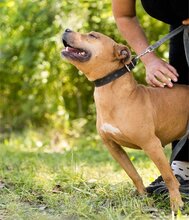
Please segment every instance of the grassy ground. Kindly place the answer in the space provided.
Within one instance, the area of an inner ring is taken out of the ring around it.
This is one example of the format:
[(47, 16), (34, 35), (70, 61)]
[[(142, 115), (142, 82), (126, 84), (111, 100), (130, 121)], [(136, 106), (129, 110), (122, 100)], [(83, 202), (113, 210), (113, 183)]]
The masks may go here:
[[(142, 197), (135, 195), (135, 189), (130, 180), (124, 172), (111, 157), (96, 134), (84, 135), (80, 136), (77, 132), (67, 139), (60, 132), (29, 129), (21, 133), (12, 133), (10, 137), (2, 136), (0, 146), (0, 219), (21, 220), (19, 219), (51, 220), (62, 220), (93, 219), (97, 220), (148, 219), (171, 219), (168, 199)], [(128, 150), (131, 159), (137, 168), (143, 179), (146, 186), (156, 178), (159, 173), (152, 163), (144, 154), (142, 151)], [(179, 219), (188, 219), (187, 212), (189, 215), (189, 205), (186, 203), (183, 213), (179, 213)], [(165, 151), (169, 156), (169, 148)]]

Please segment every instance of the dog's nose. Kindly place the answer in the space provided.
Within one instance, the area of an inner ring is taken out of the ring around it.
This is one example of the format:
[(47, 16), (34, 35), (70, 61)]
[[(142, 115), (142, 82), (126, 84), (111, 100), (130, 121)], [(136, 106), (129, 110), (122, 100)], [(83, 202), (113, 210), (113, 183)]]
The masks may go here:
[(64, 30), (66, 31), (64, 32), (72, 32), (72, 30), (68, 28)]

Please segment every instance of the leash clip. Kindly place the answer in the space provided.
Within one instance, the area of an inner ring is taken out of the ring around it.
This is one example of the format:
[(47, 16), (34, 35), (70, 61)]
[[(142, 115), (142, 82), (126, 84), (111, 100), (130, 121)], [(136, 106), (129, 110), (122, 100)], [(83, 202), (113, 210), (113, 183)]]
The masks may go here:
[(125, 64), (125, 66), (129, 73), (131, 70), (128, 65)]
[(152, 52), (153, 51), (154, 51), (153, 47), (151, 46), (149, 46), (145, 52), (145, 54), (148, 53)]
[(132, 69), (136, 66), (135, 59), (136, 58), (133, 58), (130, 63), (132, 64)]
[(150, 46), (146, 48), (142, 53), (135, 57), (135, 60), (139, 60), (142, 56), (146, 55), (146, 54), (151, 52), (155, 50), (154, 49), (153, 46)]
[(134, 57), (127, 66), (127, 64), (124, 64), (124, 65), (128, 71), (129, 73), (133, 68), (134, 70), (134, 68), (136, 64), (136, 58)]

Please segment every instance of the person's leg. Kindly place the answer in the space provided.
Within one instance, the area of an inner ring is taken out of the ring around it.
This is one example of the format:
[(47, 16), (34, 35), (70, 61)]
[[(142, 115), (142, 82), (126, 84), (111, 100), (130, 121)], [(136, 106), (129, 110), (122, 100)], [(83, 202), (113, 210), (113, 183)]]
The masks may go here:
[[(169, 54), (170, 64), (176, 68), (179, 75), (178, 81), (177, 83), (181, 84), (185, 84), (189, 85), (189, 68), (187, 63), (185, 54), (184, 50), (183, 37), (183, 33), (180, 33), (170, 41), (170, 52)], [(189, 140), (187, 140), (187, 141), (182, 149), (176, 157), (175, 160), (184, 161), (189, 161)], [(178, 142), (179, 141), (174, 141), (173, 144), (173, 150), (174, 148)], [(177, 27), (171, 26), (171, 30), (172, 30)]]
[[(170, 64), (176, 68), (179, 74), (178, 83), (181, 84), (189, 84), (189, 68), (187, 63), (184, 49), (183, 38), (183, 33), (181, 33), (176, 36), (170, 40), (170, 52), (169, 54)], [(189, 195), (189, 142), (187, 139), (187, 141), (178, 154), (175, 159), (171, 164), (172, 169), (175, 175), (179, 181), (181, 185), (180, 187), (180, 191), (186, 195)], [(167, 189), (163, 180), (161, 176), (160, 176), (146, 188), (147, 192), (150, 194), (161, 194), (167, 192)], [(176, 145), (178, 141), (172, 142), (173, 150)], [(175, 26), (171, 26), (171, 30), (172, 30), (179, 26), (177, 26), (176, 24)]]
[[(183, 33), (181, 33), (179, 34), (170, 40), (170, 52), (169, 54), (170, 64), (176, 68), (179, 75), (178, 82), (176, 82), (180, 84), (184, 84), (188, 85), (189, 83), (189, 68), (187, 63), (184, 49), (183, 38)], [(188, 139), (187, 141), (182, 149), (176, 157), (175, 160), (184, 161), (189, 161), (189, 144)], [(173, 142), (173, 150), (176, 145), (178, 141), (174, 141), (176, 142)], [(172, 25), (171, 28), (171, 30), (175, 29), (177, 26)]]
[[(179, 75), (178, 82), (176, 83), (189, 85), (189, 68), (187, 63), (184, 49), (183, 38), (183, 33), (181, 33), (179, 34), (170, 40), (170, 49), (169, 56), (170, 64), (176, 68)], [(189, 140), (187, 140), (187, 141), (177, 156), (176, 156), (175, 160), (182, 161), (188, 161), (189, 163)], [(173, 148), (174, 150), (174, 148), (178, 142), (179, 141), (174, 141), (172, 144)], [(175, 29), (177, 27), (176, 25), (172, 25), (171, 28), (171, 30)]]
[[(187, 63), (184, 49), (183, 38), (183, 33), (178, 34), (178, 35), (171, 39), (170, 44), (170, 52), (169, 54), (170, 64), (176, 68), (179, 75), (178, 82), (176, 83), (183, 84), (189, 84), (189, 68)], [(187, 142), (179, 153), (175, 159), (176, 160), (185, 161), (189, 161), (189, 143), (187, 139)], [(175, 29), (177, 26), (172, 25), (171, 28), (171, 30)], [(176, 142), (173, 142), (173, 148), (174, 148), (178, 141), (174, 141)]]
[[(176, 68), (178, 73), (179, 73), (178, 83), (181, 84), (189, 84), (189, 68), (186, 59), (184, 48), (183, 37), (183, 33), (180, 33), (172, 39), (171, 38), (170, 45), (170, 52), (169, 54), (170, 64)], [(185, 144), (180, 151), (174, 160), (171, 165), (174, 174), (180, 177), (184, 180), (189, 180), (189, 140), (188, 138)], [(178, 142), (179, 141), (175, 141), (172, 143), (173, 149), (173, 151), (175, 147)], [(175, 29), (177, 26), (171, 25), (171, 30)]]
[[(178, 0), (166, 0), (168, 1), (160, 0), (159, 1), (153, 0), (141, 0), (143, 6), (146, 12), (153, 17), (166, 23), (171, 24), (179, 24), (177, 25), (171, 25), (171, 31), (177, 27), (183, 22), (181, 21), (188, 17), (188, 4), (189, 6), (188, 0), (176, 1)], [(176, 36), (170, 41), (170, 64), (176, 68), (179, 74), (179, 79), (178, 83), (183, 84), (188, 84), (189, 80), (189, 69), (187, 64), (184, 50), (183, 39), (183, 33), (181, 33)], [(187, 142), (177, 156), (175, 160), (172, 164), (172, 168), (175, 175), (178, 179), (181, 185), (180, 191), (185, 193), (185, 194), (189, 195), (189, 180), (184, 180), (183, 177), (186, 178), (189, 176), (189, 168), (188, 170), (189, 162), (189, 153), (188, 151), (189, 147), (189, 143)], [(165, 184), (161, 176), (160, 176), (146, 188), (147, 192), (151, 194), (152, 193), (156, 193), (158, 194), (167, 191)], [(177, 142), (173, 142), (173, 149), (176, 143)]]

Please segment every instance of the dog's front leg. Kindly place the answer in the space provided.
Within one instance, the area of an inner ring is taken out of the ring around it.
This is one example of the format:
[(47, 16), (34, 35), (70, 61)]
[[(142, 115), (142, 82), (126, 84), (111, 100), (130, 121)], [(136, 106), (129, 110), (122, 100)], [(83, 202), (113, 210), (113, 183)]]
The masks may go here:
[(183, 204), (179, 190), (179, 185), (180, 185), (173, 173), (166, 157), (163, 151), (163, 148), (159, 139), (155, 136), (147, 141), (142, 147), (146, 153), (152, 160), (155, 164), (159, 170), (162, 176), (169, 191), (171, 208), (173, 211), (177, 211)]
[(116, 143), (112, 141), (104, 141), (104, 142), (107, 147), (109, 151), (113, 157), (121, 166), (126, 172), (130, 178), (131, 178), (137, 189), (140, 195), (145, 193), (145, 188), (142, 180), (132, 163), (129, 158), (125, 151), (123, 150), (121, 146)]

